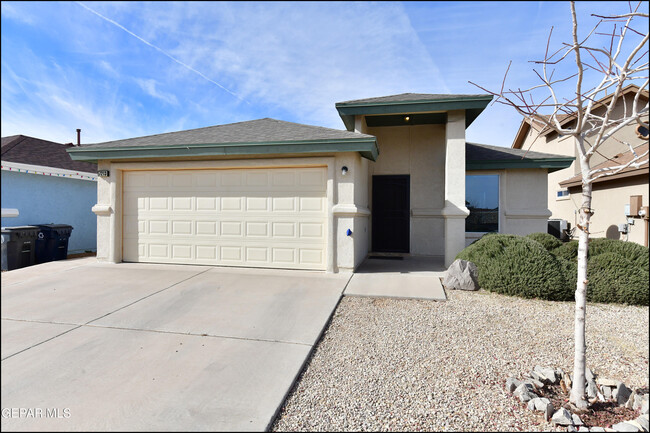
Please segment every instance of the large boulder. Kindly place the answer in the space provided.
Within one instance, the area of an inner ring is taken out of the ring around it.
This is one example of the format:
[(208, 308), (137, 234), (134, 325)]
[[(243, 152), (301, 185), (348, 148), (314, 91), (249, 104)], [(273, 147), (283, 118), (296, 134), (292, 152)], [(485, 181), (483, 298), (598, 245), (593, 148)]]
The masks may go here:
[(444, 275), (443, 284), (447, 289), (453, 289), (475, 291), (479, 289), (478, 276), (478, 268), (474, 263), (460, 259), (456, 259), (450, 266)]

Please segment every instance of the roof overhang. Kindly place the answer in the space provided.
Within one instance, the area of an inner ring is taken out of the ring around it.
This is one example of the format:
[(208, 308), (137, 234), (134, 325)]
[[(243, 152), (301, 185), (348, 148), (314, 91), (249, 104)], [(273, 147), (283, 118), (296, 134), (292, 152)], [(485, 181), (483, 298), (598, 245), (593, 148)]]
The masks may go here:
[(565, 158), (551, 158), (529, 159), (523, 159), (519, 158), (515, 159), (485, 160), (471, 160), (466, 161), (466, 171), (479, 171), (505, 169), (522, 169), (539, 168), (546, 169), (551, 173), (571, 166), (575, 158), (571, 157)]
[(354, 131), (355, 115), (386, 115), (401, 114), (446, 112), (454, 110), (465, 110), (466, 114), (466, 128), (476, 119), (494, 97), (491, 95), (473, 95), (469, 97), (458, 97), (446, 99), (423, 100), (413, 101), (363, 103), (344, 102), (335, 104), (336, 108), (348, 131)]
[(39, 175), (58, 177), (77, 179), (88, 181), (97, 181), (97, 172), (86, 172), (38, 165), (26, 164), (2, 160), (0, 167), (2, 171), (8, 171), (20, 173)]
[[(650, 172), (648, 166), (624, 171), (614, 174), (601, 177), (593, 181), (593, 183), (598, 183), (611, 181), (619, 179), (637, 176), (645, 175), (647, 181), (647, 177)], [(582, 180), (581, 176), (575, 176), (559, 183), (560, 186), (564, 188), (578, 187), (582, 186)]]
[(375, 137), (369, 138), (330, 140), (324, 140), (277, 142), (233, 143), (166, 145), (162, 146), (131, 146), (111, 147), (97, 146), (72, 148), (68, 150), (72, 160), (87, 161), (130, 159), (187, 157), (204, 156), (248, 155), (299, 154), (345, 152), (359, 152), (362, 157), (375, 161), (379, 153)]

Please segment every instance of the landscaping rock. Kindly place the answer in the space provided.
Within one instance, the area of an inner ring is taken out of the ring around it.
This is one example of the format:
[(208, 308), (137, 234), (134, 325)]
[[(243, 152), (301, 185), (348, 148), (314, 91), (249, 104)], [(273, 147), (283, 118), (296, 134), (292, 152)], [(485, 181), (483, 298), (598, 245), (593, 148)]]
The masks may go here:
[(517, 387), (513, 393), (513, 395), (519, 398), (521, 402), (525, 403), (539, 396), (533, 392), (534, 388), (529, 383), (523, 383)]
[(579, 416), (575, 414), (572, 414), (572, 416), (573, 424), (576, 426), (582, 426), (583, 424), (583, 423)]
[(592, 432), (605, 432), (605, 429), (603, 427), (595, 426), (593, 427), (591, 427), (590, 430)]
[(552, 403), (549, 402), (546, 406), (544, 410), (544, 415), (545, 419), (547, 422), (550, 421), (552, 416), (554, 412), (554, 408)]
[(479, 290), (478, 275), (478, 270), (475, 264), (471, 262), (459, 259), (458, 259), (453, 262), (444, 275), (443, 284), (446, 288), (451, 289), (474, 291)]
[(521, 383), (520, 381), (513, 377), (509, 377), (506, 381), (505, 387), (508, 392), (513, 393), (515, 390)]
[(589, 399), (592, 399), (598, 396), (598, 389), (596, 384), (594, 380), (592, 379), (587, 382), (587, 394)]
[(587, 367), (586, 369), (585, 367), (585, 377), (586, 381), (591, 381), (595, 379), (595, 376), (591, 369)]
[(572, 425), (569, 425), (567, 428), (567, 432), (575, 432), (579, 431)]
[(602, 393), (605, 399), (608, 400), (612, 397), (612, 389), (608, 386), (601, 386)]
[(627, 401), (632, 393), (632, 390), (628, 388), (625, 384), (621, 382), (613, 391), (612, 396), (618, 405), (624, 405)]
[(548, 405), (551, 404), (549, 399), (545, 398), (535, 397), (528, 402), (528, 408), (529, 410), (545, 412), (547, 408)]
[(616, 387), (619, 383), (619, 381), (605, 378), (599, 378), (596, 380), (597, 384), (598, 384), (602, 386), (612, 387)]
[(560, 408), (559, 410), (554, 413), (551, 419), (552, 423), (556, 425), (571, 426), (573, 425), (573, 420), (571, 414), (568, 410), (564, 408)]
[(556, 377), (554, 369), (542, 367), (538, 365), (536, 367), (535, 365), (533, 372), (536, 373), (541, 376), (540, 381), (544, 382), (548, 381), (550, 383), (554, 384), (556, 381)]
[(629, 422), (625, 421), (614, 425), (612, 427), (615, 431), (620, 432), (637, 432), (641, 430), (638, 427), (634, 425)]
[(629, 409), (633, 409), (634, 405), (634, 402), (636, 398), (637, 394), (633, 392), (629, 397), (625, 405), (625, 407)]
[(650, 430), (648, 413), (647, 414), (639, 416), (635, 421), (645, 430), (643, 431), (648, 431)]

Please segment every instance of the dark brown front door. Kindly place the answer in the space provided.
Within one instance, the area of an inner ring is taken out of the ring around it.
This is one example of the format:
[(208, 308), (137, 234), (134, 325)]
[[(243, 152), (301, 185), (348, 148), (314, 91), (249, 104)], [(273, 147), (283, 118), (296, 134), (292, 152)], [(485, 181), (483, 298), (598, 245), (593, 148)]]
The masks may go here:
[(372, 250), (376, 252), (393, 252), (408, 253), (410, 246), (410, 175), (379, 175), (372, 178)]

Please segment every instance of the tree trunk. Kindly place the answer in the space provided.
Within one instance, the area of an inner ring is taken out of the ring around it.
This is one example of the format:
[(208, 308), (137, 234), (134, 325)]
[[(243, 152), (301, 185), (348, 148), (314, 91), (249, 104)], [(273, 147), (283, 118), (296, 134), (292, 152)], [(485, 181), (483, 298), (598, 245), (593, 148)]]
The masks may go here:
[(575, 320), (574, 341), (575, 349), (573, 379), (570, 400), (577, 408), (582, 409), (587, 407), (585, 391), (586, 346), (585, 337), (586, 299), (588, 283), (587, 276), (587, 257), (589, 238), (589, 228), (591, 215), (592, 185), (585, 182), (585, 177), (589, 170), (589, 160), (581, 154), (580, 161), (583, 175), (582, 196), (582, 205), (580, 209), (579, 227), (578, 270), (575, 298)]

